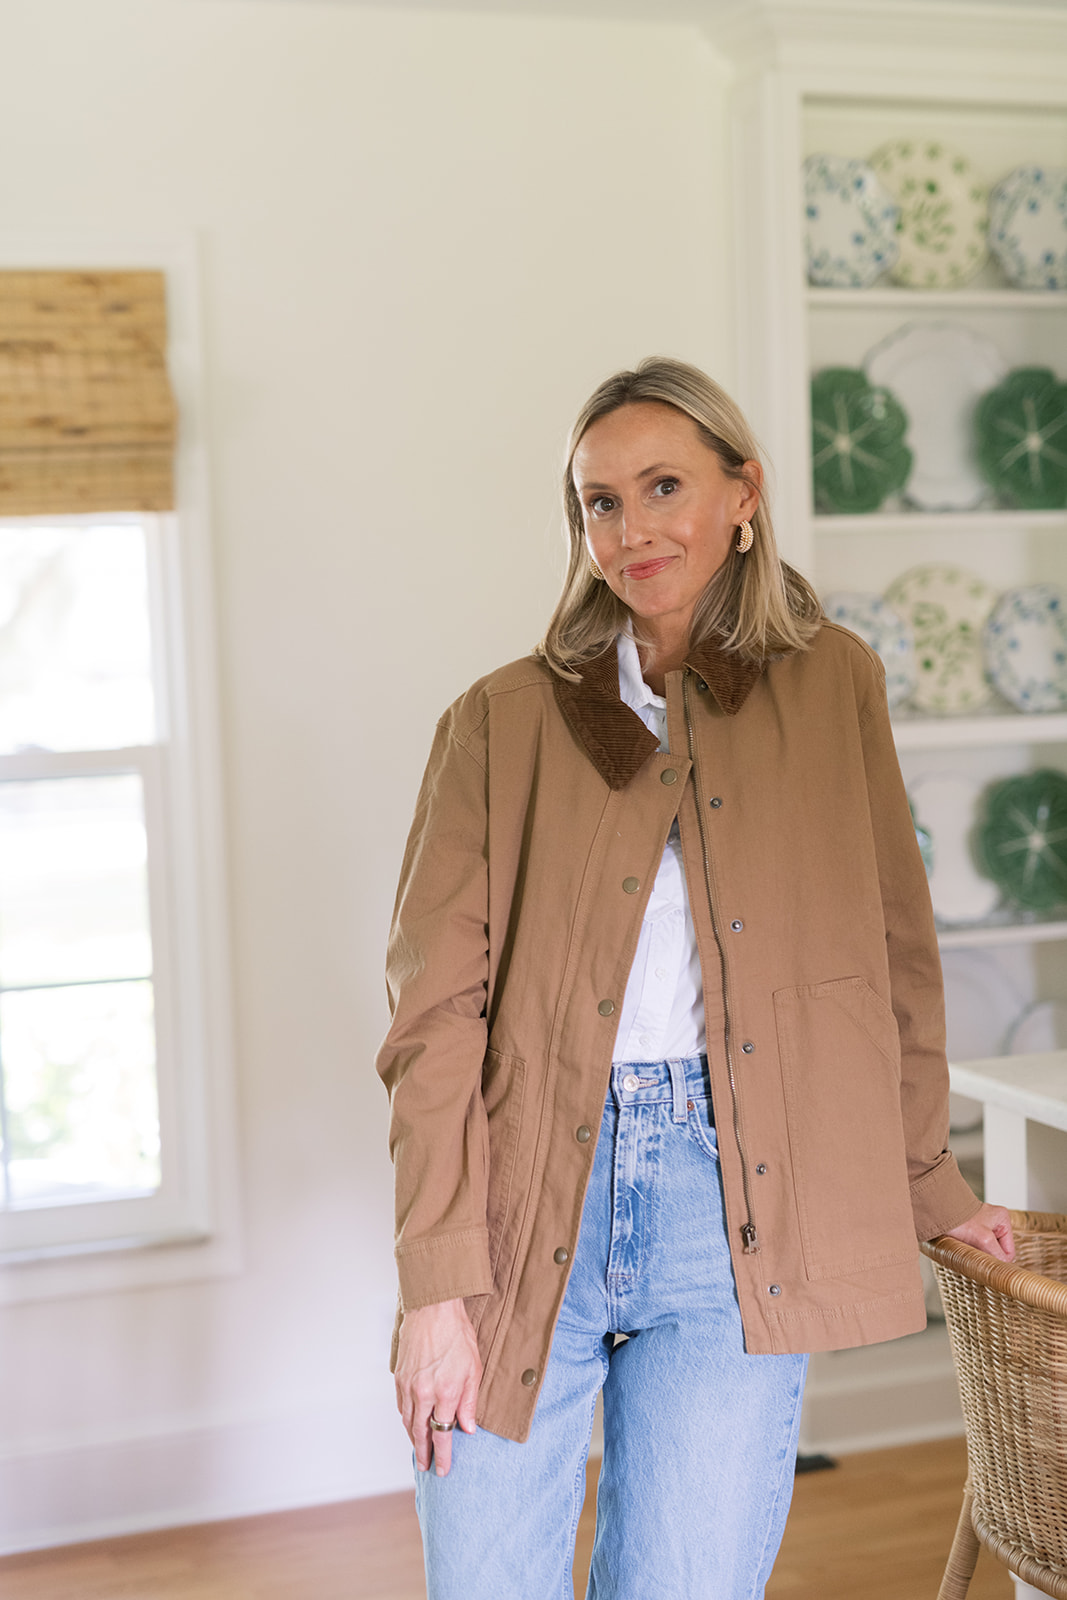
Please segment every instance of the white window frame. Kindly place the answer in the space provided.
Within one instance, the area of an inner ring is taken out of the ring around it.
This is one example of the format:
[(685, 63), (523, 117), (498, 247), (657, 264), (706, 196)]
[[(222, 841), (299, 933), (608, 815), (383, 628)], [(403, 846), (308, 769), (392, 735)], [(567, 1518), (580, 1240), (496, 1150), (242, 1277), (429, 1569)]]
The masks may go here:
[(175, 513), (15, 518), (22, 525), (135, 522), (145, 527), (157, 726), (157, 743), (127, 750), (54, 753), (38, 750), (0, 757), (0, 779), (138, 772), (144, 785), (162, 1156), (162, 1186), (151, 1195), (16, 1209), (0, 1214), (0, 1303), (216, 1276), (240, 1270), (240, 1250), (221, 767), (203, 421), (195, 240), (9, 239), (0, 234), (0, 268), (163, 268), (167, 281), (170, 371), (180, 414)]

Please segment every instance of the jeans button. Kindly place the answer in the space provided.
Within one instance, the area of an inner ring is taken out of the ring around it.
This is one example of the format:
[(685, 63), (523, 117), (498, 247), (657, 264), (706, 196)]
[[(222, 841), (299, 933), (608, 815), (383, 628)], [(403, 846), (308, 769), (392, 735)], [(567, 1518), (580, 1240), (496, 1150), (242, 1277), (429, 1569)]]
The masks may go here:
[(640, 1081), (637, 1076), (631, 1073), (626, 1075), (623, 1079), (622, 1084), (623, 1089), (629, 1092), (635, 1092), (640, 1086)]

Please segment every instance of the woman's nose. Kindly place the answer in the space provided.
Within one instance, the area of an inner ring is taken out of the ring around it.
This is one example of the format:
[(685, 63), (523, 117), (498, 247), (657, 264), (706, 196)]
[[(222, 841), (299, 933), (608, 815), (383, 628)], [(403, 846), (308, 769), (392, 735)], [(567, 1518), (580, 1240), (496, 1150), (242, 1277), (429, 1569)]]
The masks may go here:
[(648, 542), (649, 537), (645, 520), (640, 507), (629, 511), (624, 511), (621, 520), (621, 536), (622, 544), (626, 547), (633, 547)]

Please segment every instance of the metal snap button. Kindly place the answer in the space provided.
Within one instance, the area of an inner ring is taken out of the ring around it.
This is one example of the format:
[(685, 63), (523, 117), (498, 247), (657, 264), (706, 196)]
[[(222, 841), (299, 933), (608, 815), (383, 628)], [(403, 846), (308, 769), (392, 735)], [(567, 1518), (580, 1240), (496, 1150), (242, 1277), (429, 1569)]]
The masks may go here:
[(576, 1141), (582, 1144), (589, 1142), (591, 1135), (591, 1129), (586, 1125), (580, 1125), (576, 1130), (575, 1135)]
[(754, 1052), (755, 1045), (750, 1041), (745, 1041), (742, 1045), (742, 1052), (746, 1054), (750, 1054)]
[(555, 1250), (553, 1256), (554, 1262), (558, 1265), (566, 1264), (569, 1258), (569, 1253), (567, 1249), (560, 1247)]
[(756, 1165), (755, 1171), (759, 1175), (765, 1175), (767, 1171), (766, 1164), (760, 1163)]
[(633, 876), (628, 876), (622, 882), (622, 889), (628, 894), (635, 894), (641, 886), (638, 878)]
[(730, 924), (732, 931), (739, 932), (743, 930), (744, 924), (740, 919), (734, 919)]
[(614, 1012), (615, 1006), (613, 1001), (609, 999), (602, 999), (598, 1004), (598, 1013), (604, 1017), (610, 1016)]
[(622, 1081), (622, 1088), (628, 1092), (635, 1092), (640, 1086), (640, 1081), (637, 1076), (631, 1073), (626, 1075)]
[(721, 797), (715, 796), (710, 799), (709, 803), (712, 809), (716, 809), (721, 808), (723, 802)]
[(531, 1387), (536, 1383), (537, 1377), (537, 1373), (535, 1369), (526, 1369), (521, 1376), (521, 1383), (527, 1387)]
[(771, 1296), (779, 1296), (782, 1292), (781, 1287), (779, 1284), (774, 1283), (769, 1286), (768, 1291)]
[(677, 782), (678, 775), (676, 770), (668, 768), (663, 770), (660, 775), (660, 780), (662, 784), (669, 786)]
[(697, 687), (698, 692), (706, 692), (708, 688), (707, 683), (703, 680), (698, 680)]

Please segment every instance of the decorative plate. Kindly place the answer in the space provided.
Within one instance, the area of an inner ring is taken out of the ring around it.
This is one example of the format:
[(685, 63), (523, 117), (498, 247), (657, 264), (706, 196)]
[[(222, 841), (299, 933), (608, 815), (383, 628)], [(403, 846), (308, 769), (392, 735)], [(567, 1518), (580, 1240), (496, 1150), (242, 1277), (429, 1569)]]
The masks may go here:
[(1053, 769), (1041, 769), (992, 784), (985, 797), (985, 816), (978, 833), (981, 860), (987, 872), (1009, 900), (1028, 910), (1048, 911), (1067, 903), (1067, 774)]
[(989, 204), (989, 244), (1010, 282), (1017, 287), (1034, 290), (1067, 288), (1067, 169), (1029, 165), (1016, 168), (991, 190)]
[(1067, 1049), (1067, 1004), (1061, 1001), (1045, 1001), (1032, 1003), (1019, 1017), (1009, 1033), (1006, 1043), (1006, 1052), (1010, 1054), (1042, 1053)]
[(831, 155), (813, 155), (804, 162), (806, 241), (809, 281), (820, 286), (866, 288), (897, 260), (898, 251), (895, 236), (899, 211), (867, 162)]
[(896, 232), (900, 255), (892, 271), (893, 281), (914, 288), (952, 288), (967, 282), (987, 259), (987, 192), (965, 156), (938, 141), (901, 139), (882, 145), (870, 158), (871, 166), (901, 210)]
[[(1006, 1037), (1026, 1000), (1026, 989), (991, 951), (980, 949), (950, 949), (942, 953), (949, 1059), (953, 1062), (992, 1057), (1004, 1053)], [(951, 1120), (955, 1127), (977, 1124), (982, 1120), (980, 1103), (953, 1096), (956, 1104)]]
[(1037, 367), (1017, 368), (978, 402), (974, 420), (979, 464), (988, 482), (1003, 496), (1026, 510), (1059, 508), (1067, 505), (1067, 384), (1060, 383), (1050, 369)]
[(1053, 712), (1067, 708), (1067, 593), (1052, 584), (1036, 584), (1009, 590), (997, 603), (984, 629), (984, 648), (987, 671), (995, 687), (1009, 701), (1023, 712)]
[(976, 574), (954, 566), (938, 564), (913, 568), (894, 581), (884, 597), (913, 627), (916, 643), (917, 680), (911, 703), (925, 712), (947, 715), (969, 713), (987, 704), (991, 691), (985, 675), (982, 651), (982, 631), (997, 599), (994, 591)]
[(980, 872), (972, 856), (970, 835), (982, 787), (981, 782), (956, 774), (931, 774), (915, 780), (909, 795), (918, 824), (929, 832), (933, 840), (932, 869), (929, 874), (930, 895), (936, 917), (942, 924), (959, 925), (985, 920), (995, 908), (1000, 898), (998, 887)]
[(916, 687), (917, 673), (914, 631), (910, 624), (879, 595), (860, 592), (839, 592), (825, 597), (824, 610), (828, 618), (857, 634), (881, 657), (886, 670), (886, 686), (888, 702), (891, 708), (904, 702)]
[(913, 803), (909, 800), (909, 807), (922, 861), (928, 880), (932, 873), (934, 865), (934, 855), (933, 838), (928, 829), (919, 824), (916, 817)]
[(910, 442), (915, 460), (905, 493), (909, 502), (924, 510), (972, 509), (990, 494), (975, 454), (972, 412), (981, 397), (1005, 376), (1009, 368), (994, 344), (971, 330), (955, 323), (907, 324), (869, 351), (862, 366), (871, 383), (890, 388), (910, 417)]
[(834, 366), (815, 375), (811, 388), (813, 466), (815, 501), (820, 508), (842, 513), (875, 511), (887, 496), (904, 486), (911, 469), (912, 453), (902, 441), (909, 421), (895, 398), (884, 388), (874, 387), (862, 371)]

